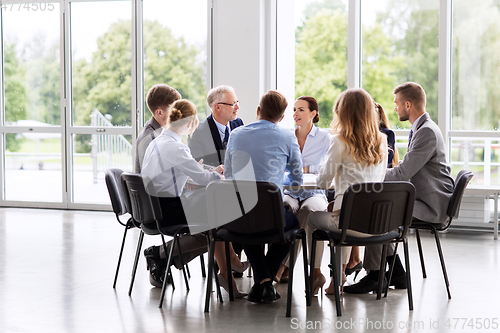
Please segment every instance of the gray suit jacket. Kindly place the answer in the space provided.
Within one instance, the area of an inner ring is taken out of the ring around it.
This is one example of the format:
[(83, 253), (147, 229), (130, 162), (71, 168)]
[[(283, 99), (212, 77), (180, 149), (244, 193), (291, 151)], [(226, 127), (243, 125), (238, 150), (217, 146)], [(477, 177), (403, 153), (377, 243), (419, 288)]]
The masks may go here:
[(430, 118), (429, 113), (424, 113), (418, 121), (407, 152), (403, 160), (398, 166), (387, 170), (385, 180), (390, 181), (394, 180), (399, 181), (409, 180), (416, 188), (416, 200), (414, 208), (413, 217), (423, 221), (438, 223), (444, 222), (447, 218), (447, 209), (454, 187), (454, 183), (450, 173), (450, 166), (446, 163), (445, 152), (445, 146), (443, 138), (439, 128)]
[(134, 173), (141, 173), (141, 170), (145, 152), (149, 144), (157, 137), (163, 132), (163, 127), (158, 123), (154, 117), (147, 121), (142, 131), (139, 135), (136, 141), (136, 146), (135, 169)]
[[(197, 160), (203, 159), (205, 164), (216, 166), (224, 163), (225, 153), (225, 147), (224, 147), (214, 120), (212, 114), (198, 125), (198, 127), (188, 141), (188, 145), (191, 151), (192, 156)], [(232, 130), (243, 125), (243, 121), (239, 118), (229, 122), (228, 124)]]

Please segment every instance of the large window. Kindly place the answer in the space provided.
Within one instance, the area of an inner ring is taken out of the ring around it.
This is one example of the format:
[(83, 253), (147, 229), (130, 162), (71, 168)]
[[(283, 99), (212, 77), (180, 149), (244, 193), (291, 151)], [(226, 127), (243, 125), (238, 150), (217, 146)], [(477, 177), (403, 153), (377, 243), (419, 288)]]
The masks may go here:
[(317, 99), (319, 106), (320, 120), (317, 126), (328, 127), (332, 119), (332, 111), (335, 101), (340, 93), (347, 89), (347, 1), (335, 0), (297, 0), (295, 4), (296, 30), (295, 65), (295, 97), (306, 95), (311, 96)]
[(79, 126), (96, 126), (91, 115), (94, 109), (105, 115), (114, 126), (131, 126), (131, 73), (132, 69), (131, 58), (131, 1), (102, 1), (98, 2), (71, 2), (71, 28), (72, 66), (72, 91), (73, 103), (72, 124)]
[[(131, 135), (126, 135), (132, 132), (132, 52), (131, 29), (131, 1), (71, 2), (71, 24), (72, 102), (71, 125), (69, 131), (71, 138), (68, 143), (72, 146), (70, 194), (70, 201), (77, 203), (110, 203), (104, 179), (106, 169), (115, 167), (127, 171), (132, 171), (132, 158), (133, 154)], [(104, 134), (112, 129), (116, 132), (112, 134)]]
[(500, 126), (500, 92), (499, 88), (500, 84), (500, 1), (496, 0), (481, 1), (472, 6), (469, 0), (454, 0), (453, 5), (453, 46), (452, 50), (453, 60), (452, 101), (453, 105), (452, 118), (452, 130), (498, 130)]
[(426, 110), (434, 121), (438, 121), (438, 71), (439, 49), (439, 0), (418, 0), (414, 1), (398, 0), (374, 0), (361, 2), (362, 28), (362, 73), (361, 86), (370, 93), (374, 100), (381, 104), (389, 117), (392, 128), (408, 128), (412, 125), (408, 122), (401, 123), (393, 110), (394, 106), (392, 92), (395, 86), (406, 81), (414, 81), (422, 85), (427, 94), (427, 103)]
[(465, 168), (473, 171), (475, 175), (472, 182), (482, 186), (498, 186), (500, 182), (500, 154), (499, 147), (500, 110), (498, 106), (500, 102), (500, 92), (498, 88), (500, 84), (500, 61), (498, 55), (500, 51), (500, 0), (491, 0), (480, 2), (472, 7), (470, 1), (458, 0), (453, 0), (452, 70), (452, 95), (451, 124), (450, 159), (454, 172)]
[[(199, 119), (204, 119), (206, 115), (207, 56), (207, 13), (206, 0), (185, 0), (181, 1), (167, 0), (143, 0), (144, 76), (144, 98), (151, 86), (160, 83), (165, 83), (173, 87), (181, 93), (182, 97), (191, 101), (197, 106)], [(151, 114), (145, 104), (145, 120), (150, 118)], [(180, 13), (189, 13), (189, 15), (180, 15)]]
[[(144, 114), (147, 120), (151, 116), (146, 106), (141, 110), (143, 99), (151, 86), (157, 83), (166, 83), (177, 89), (184, 97), (196, 103), (201, 119), (205, 117), (208, 64), (207, 57), (208, 21), (207, 0), (172, 1), (168, 0), (147, 0), (136, 2), (129, 0), (63, 0), (47, 4), (19, 3), (19, 0), (4, 0), (2, 4), (1, 28), (3, 49), (2, 60), (3, 79), (0, 83), (0, 101), (2, 120), (0, 124), (0, 139), (4, 144), (1, 157), (3, 169), (1, 183), (3, 188), (0, 200), (11, 205), (29, 205), (64, 208), (102, 208), (101, 204), (110, 205), (104, 178), (105, 171), (110, 168), (132, 171), (134, 132), (142, 129), (143, 119), (135, 116)], [(136, 20), (142, 13), (143, 21)]]
[(4, 106), (3, 137), (5, 141), (4, 158), (3, 198), (7, 200), (22, 201), (40, 201), (58, 203), (63, 202), (62, 187), (62, 169), (60, 74), (60, 4), (53, 3), (36, 4), (37, 11), (34, 4), (5, 4), (2, 15), (3, 35)]

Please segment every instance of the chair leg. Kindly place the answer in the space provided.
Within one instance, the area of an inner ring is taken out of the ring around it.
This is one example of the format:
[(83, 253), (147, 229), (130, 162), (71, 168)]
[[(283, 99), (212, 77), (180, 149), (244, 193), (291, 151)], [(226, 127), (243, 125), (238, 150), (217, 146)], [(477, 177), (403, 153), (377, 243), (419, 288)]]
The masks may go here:
[(312, 290), (310, 289), (310, 285), (309, 281), (310, 281), (308, 274), (307, 263), (308, 263), (307, 248), (307, 240), (306, 235), (303, 235), (302, 240), (302, 245), (303, 251), (302, 249), (303, 255), (304, 273), (304, 277), (306, 292), (306, 306), (310, 306), (311, 305), (312, 297)]
[(225, 244), (226, 267), (227, 273), (227, 281), (229, 290), (229, 295), (230, 301), (234, 301), (234, 293), (232, 281), (232, 275), (231, 264), (230, 253), (229, 242), (226, 241)]
[(123, 238), (119, 255), (116, 271), (113, 284), (113, 288), (115, 288), (116, 287), (117, 279), (121, 262), (124, 246), (127, 233), (129, 227), (129, 223), (128, 222), (125, 226), (124, 235), (123, 233)]
[(417, 243), (420, 259), (420, 261), (422, 269), (423, 278), (425, 278), (427, 277), (426, 272), (424, 260), (422, 247), (420, 238), (419, 231), (418, 229), (414, 229), (416, 234)]
[[(178, 241), (178, 235), (174, 235), (173, 242), (168, 255), (167, 259), (167, 263), (166, 267), (167, 267), (165, 274), (166, 274), (164, 280), (159, 304), (159, 308), (162, 308), (162, 305), (166, 289), (167, 279), (167, 275), (170, 270), (170, 265), (172, 260), (174, 247)], [(166, 245), (165, 240), (163, 234), (161, 234), (162, 241), (165, 253), (167, 253)], [(172, 282), (173, 280), (173, 275), (172, 277)], [(181, 253), (180, 251), (179, 249), (179, 253)]]
[[(295, 238), (290, 244), (289, 269), (289, 278), (287, 290), (287, 300), (286, 313), (286, 317), (291, 317), (292, 292), (293, 290), (292, 286), (293, 284), (293, 274), (295, 262), (295, 255), (294, 251), (295, 247)], [(306, 299), (307, 297), (307, 287), (306, 289)], [(307, 281), (306, 284), (307, 286)]]
[(386, 298), (392, 277), (393, 272), (396, 259), (397, 251), (399, 243), (396, 243), (395, 246), (394, 254), (393, 259), (391, 263), (389, 263), (390, 267), (389, 268), (389, 277), (387, 283), (387, 288), (385, 288), (384, 298)]
[[(329, 275), (331, 279), (333, 276), (333, 270), (329, 270)], [(329, 242), (327, 245), (329, 248), (331, 246)]]
[(340, 300), (339, 285), (337, 266), (335, 256), (335, 248), (334, 244), (330, 241), (330, 262), (333, 272), (334, 287), (335, 297), (337, 315), (338, 317), (342, 316)]
[(405, 259), (406, 275), (407, 289), (409, 306), (409, 310), (411, 311), (413, 310), (413, 306), (412, 289), (411, 284), (410, 263), (409, 258), (408, 243), (407, 238), (403, 238), (404, 253)]
[(214, 263), (213, 270), (213, 274), (215, 278), (216, 289), (217, 295), (219, 299), (220, 302), (223, 303), (223, 301), (220, 284), (218, 278), (217, 279), (218, 269), (217, 267)]
[(310, 264), (309, 283), (309, 290), (311, 290), (311, 300), (312, 298), (312, 294), (313, 288), (312, 290), (314, 279), (314, 268), (315, 256), (317, 244), (316, 243), (317, 241), (313, 236), (312, 241), (310, 259)]
[(136, 254), (133, 267), (131, 281), (129, 289), (129, 297), (131, 294), (132, 290), (135, 279), (136, 272), (140, 255), (140, 253), (142, 246), (144, 236), (144, 232), (141, 230), (138, 241), (137, 249), (136, 250)]
[[(176, 243), (177, 243), (178, 250), (181, 263), (182, 267), (183, 274), (186, 286), (186, 288), (189, 292), (190, 288), (189, 287), (188, 277), (186, 271), (186, 269), (187, 265), (185, 265), (182, 257), (182, 252), (179, 240), (179, 234), (178, 234), (174, 236), (174, 240), (176, 239), (178, 240), (173, 242)], [(172, 244), (173, 247), (176, 244)]]
[(451, 299), (451, 295), (449, 286), (449, 282), (443, 254), (437, 230), (431, 230), (434, 234), (438, 251), (442, 268), (444, 278), (448, 296), (449, 299)]
[(185, 270), (186, 268), (187, 275), (190, 280), (191, 276), (188, 263), (185, 264)]
[(209, 245), (208, 266), (208, 276), (206, 290), (205, 307), (204, 312), (207, 313), (209, 312), (210, 302), (210, 296), (212, 289), (212, 279), (215, 273), (214, 268), (214, 255), (215, 241), (209, 239)]
[[(208, 274), (212, 274), (215, 278), (215, 280), (217, 296), (218, 297), (220, 302), (223, 303), (223, 300), (220, 286), (219, 281), (217, 277), (218, 271), (218, 266), (215, 260), (214, 254), (211, 255), (213, 256), (209, 259), (213, 259), (213, 267), (212, 269), (213, 273), (210, 273), (210, 269)], [(207, 239), (209, 246), (212, 242), (215, 242), (213, 239), (211, 242), (209, 234), (208, 236), (207, 234)], [(212, 290), (213, 285), (211, 284), (210, 289), (211, 292)], [(213, 254), (215, 251), (215, 243), (214, 243), (214, 247)]]
[(201, 271), (203, 279), (204, 278), (206, 278), (206, 274), (205, 265), (204, 256), (202, 253), (200, 256)]
[(382, 252), (381, 263), (379, 273), (379, 280), (376, 299), (379, 300), (381, 299), (381, 294), (382, 292), (385, 273), (386, 260), (387, 250), (387, 244), (384, 244), (383, 247)]
[(166, 269), (165, 280), (163, 281), (169, 281), (168, 278), (170, 279), (170, 282), (172, 286), (172, 290), (175, 290), (175, 285), (171, 269), (171, 267), (169, 267), (167, 271)]

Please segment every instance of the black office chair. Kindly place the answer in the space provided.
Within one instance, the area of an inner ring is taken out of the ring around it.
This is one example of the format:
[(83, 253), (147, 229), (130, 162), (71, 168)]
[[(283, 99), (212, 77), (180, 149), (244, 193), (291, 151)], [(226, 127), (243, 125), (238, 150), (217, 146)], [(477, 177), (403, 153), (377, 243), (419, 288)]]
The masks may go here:
[(121, 181), (121, 175), (124, 171), (120, 169), (108, 169), (105, 173), (105, 180), (110, 198), (113, 210), (119, 223), (125, 227), (120, 251), (114, 280), (113, 284), (113, 288), (115, 288), (119, 271), (126, 237), (128, 229), (134, 228), (135, 227), (140, 228), (140, 225), (135, 223), (132, 217), (129, 218), (127, 222), (123, 223), (120, 219), (121, 216), (129, 213), (128, 209), (126, 205), (125, 193), (124, 193)]
[(451, 224), (452, 220), (458, 218), (461, 201), (466, 187), (474, 175), (471, 171), (465, 170), (461, 170), (458, 174), (455, 180), (455, 186), (449, 203), (447, 212), (448, 218), (444, 223), (434, 223), (413, 219), (412, 223), (410, 227), (415, 229), (416, 236), (423, 276), (423, 279), (427, 277), (424, 260), (419, 231), (421, 229), (425, 229), (430, 230), (432, 234), (434, 234), (440, 260), (448, 296), (451, 300), (451, 295), (449, 287), (449, 282), (448, 278), (441, 246), (439, 238), (439, 231), (447, 230)]
[[(297, 228), (284, 232), (285, 221), (283, 201), (279, 187), (273, 183), (237, 180), (225, 180), (210, 183), (206, 190), (208, 217), (209, 224), (214, 228), (213, 238), (210, 243), (208, 277), (206, 295), (205, 312), (209, 312), (210, 294), (212, 282), (214, 259), (214, 240), (221, 240), (226, 242), (226, 259), (228, 272), (231, 272), (228, 246), (228, 242), (232, 242), (244, 244), (268, 244), (285, 243), (290, 245), (290, 261), (287, 299), (286, 316), (290, 318), (291, 312), (292, 292), (294, 265), (294, 249), (296, 238), (302, 239), (303, 250), (304, 272), (307, 306), (311, 301), (311, 292), (308, 284), (306, 235), (304, 230)], [(229, 273), (229, 287), (230, 301), (234, 300), (232, 289), (232, 279)], [(224, 226), (215, 232), (215, 228), (220, 225)]]
[[(411, 222), (415, 196), (415, 188), (410, 182), (385, 182), (381, 183), (364, 183), (351, 185), (344, 194), (339, 219), (339, 225), (341, 233), (317, 229), (312, 233), (311, 263), (315, 261), (316, 241), (328, 241), (330, 246), (330, 266), (333, 271), (337, 316), (342, 316), (341, 310), (338, 275), (334, 249), (338, 246), (362, 246), (383, 244), (383, 249), (377, 295), (377, 299), (381, 298), (385, 270), (387, 245), (391, 243), (396, 243), (396, 252), (399, 241), (403, 243), (404, 248), (408, 294), (409, 309), (413, 311), (413, 306), (407, 238), (407, 232)], [(366, 237), (359, 237), (347, 235), (347, 229), (373, 235)], [(314, 268), (311, 264), (310, 280), (311, 287)], [(395, 261), (391, 263), (390, 276)]]
[[(162, 214), (158, 198), (154, 196), (149, 195), (145, 188), (143, 180), (140, 174), (130, 173), (124, 172), (121, 176), (123, 186), (126, 190), (128, 194), (127, 198), (127, 202), (134, 220), (140, 224), (142, 232), (149, 235), (160, 235), (162, 239), (162, 243), (165, 251), (168, 254), (167, 259), (167, 268), (164, 279), (159, 306), (161, 309), (165, 293), (168, 275), (170, 275), (170, 265), (172, 261), (174, 247), (177, 245), (179, 253), (182, 253), (178, 239), (180, 235), (189, 233), (189, 228), (187, 224), (182, 224), (171, 226), (163, 226), (159, 224), (162, 219)], [(188, 291), (189, 285), (184, 263), (181, 255), (179, 255), (181, 262), (185, 283)], [(165, 240), (163, 236), (168, 236), (173, 237), (173, 243), (168, 253)], [(133, 271), (133, 279), (134, 279), (137, 267), (138, 257), (137, 255)], [(142, 237), (138, 246), (138, 254), (142, 245)], [(132, 288), (132, 284), (128, 294), (130, 295)], [(171, 281), (174, 289), (173, 278)], [(150, 190), (149, 193), (155, 193)]]

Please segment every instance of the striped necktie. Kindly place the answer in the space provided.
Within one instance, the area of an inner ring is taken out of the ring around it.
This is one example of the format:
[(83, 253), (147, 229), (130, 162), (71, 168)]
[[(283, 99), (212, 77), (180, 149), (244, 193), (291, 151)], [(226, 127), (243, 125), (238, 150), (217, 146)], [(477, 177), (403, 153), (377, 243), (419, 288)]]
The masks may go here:
[(408, 143), (408, 148), (409, 150), (409, 146), (412, 138), (413, 132), (413, 130), (410, 130), (409, 134)]

